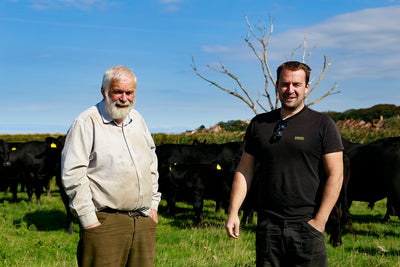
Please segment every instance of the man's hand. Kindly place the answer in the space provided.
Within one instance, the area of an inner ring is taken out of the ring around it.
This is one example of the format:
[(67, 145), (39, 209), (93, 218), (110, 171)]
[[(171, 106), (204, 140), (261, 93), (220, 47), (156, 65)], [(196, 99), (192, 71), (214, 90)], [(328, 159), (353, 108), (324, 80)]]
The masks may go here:
[(88, 229), (96, 227), (102, 224), (99, 222), (98, 222), (94, 224), (86, 227), (83, 229)]
[(314, 218), (307, 222), (309, 224), (314, 228), (319, 231), (319, 232), (324, 233), (325, 229), (325, 222), (322, 222)]
[(234, 239), (238, 239), (239, 237), (239, 232), (240, 220), (238, 214), (230, 214), (228, 218), (227, 222), (225, 226), (228, 236), (234, 238)]
[(149, 215), (154, 221), (154, 222), (158, 223), (158, 214), (157, 210), (150, 209), (150, 213)]

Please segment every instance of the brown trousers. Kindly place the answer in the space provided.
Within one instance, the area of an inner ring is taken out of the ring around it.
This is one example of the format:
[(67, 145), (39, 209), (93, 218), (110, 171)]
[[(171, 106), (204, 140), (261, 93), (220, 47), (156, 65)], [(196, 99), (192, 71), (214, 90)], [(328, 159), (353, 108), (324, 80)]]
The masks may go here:
[(142, 266), (154, 266), (156, 238), (156, 224), (151, 217), (130, 217), (124, 214), (114, 213), (96, 212), (99, 220), (102, 224), (100, 226), (85, 230), (81, 228), (77, 253), (78, 265), (83, 267), (92, 266)]

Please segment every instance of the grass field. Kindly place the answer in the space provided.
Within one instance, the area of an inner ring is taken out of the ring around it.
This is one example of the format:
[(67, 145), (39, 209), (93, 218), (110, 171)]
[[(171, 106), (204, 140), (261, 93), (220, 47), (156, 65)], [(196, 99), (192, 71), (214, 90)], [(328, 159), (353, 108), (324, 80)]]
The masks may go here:
[[(11, 194), (6, 196), (0, 191), (0, 266), (77, 266), (75, 254), (78, 240), (78, 225), (74, 226), (75, 233), (71, 236), (64, 231), (65, 217), (65, 211), (57, 189), (53, 184), (53, 192), (52, 197), (42, 196), (42, 206), (28, 203), (26, 193), (18, 193), (19, 201), (15, 203), (11, 202)], [(166, 204), (164, 199), (160, 204), (157, 238), (157, 256), (154, 266), (254, 266), (255, 256), (255, 224), (242, 227), (239, 240), (234, 240), (227, 237), (224, 228), (226, 217), (225, 212), (215, 213), (215, 202), (206, 200), (204, 211), (204, 221), (198, 226), (194, 226), (192, 209), (190, 205), (183, 203), (178, 203), (178, 213), (174, 216), (168, 215), (165, 211)], [(400, 266), (400, 221), (396, 216), (388, 223), (382, 222), (386, 209), (386, 200), (378, 201), (372, 211), (367, 207), (367, 203), (359, 202), (354, 202), (351, 208), (354, 229), (357, 235), (356, 239), (346, 228), (343, 237), (343, 245), (336, 248), (327, 243), (329, 266), (389, 266)], [(228, 133), (213, 135), (170, 135), (158, 134), (153, 136), (157, 144), (166, 143), (190, 143), (195, 139), (212, 143), (219, 143), (241, 140), (243, 133)], [(366, 142), (390, 136), (400, 136), (399, 130), (358, 130), (340, 129), (342, 136), (354, 142)], [(47, 135), (0, 135), (0, 138), (10, 142), (21, 142), (33, 140), (43, 140)], [(330, 240), (327, 234), (325, 240)]]
[[(76, 266), (75, 252), (78, 239), (78, 225), (74, 227), (75, 233), (71, 236), (64, 231), (65, 211), (57, 189), (53, 186), (52, 197), (43, 196), (43, 204), (39, 206), (27, 202), (27, 197), (25, 193), (18, 194), (20, 200), (16, 203), (10, 202), (11, 195), (0, 194), (0, 266)], [(214, 213), (215, 204), (213, 201), (205, 201), (205, 220), (198, 226), (194, 226), (191, 206), (184, 203), (178, 203), (178, 212), (174, 217), (165, 213), (166, 202), (162, 200), (160, 207), (160, 219), (157, 236), (157, 255), (155, 266), (254, 266), (255, 254), (255, 224), (242, 227), (239, 240), (234, 240), (227, 237), (224, 228), (226, 216), (224, 212)], [(356, 238), (345, 229), (342, 246), (335, 248), (327, 244), (329, 266), (400, 266), (400, 221), (396, 216), (388, 223), (383, 223), (382, 219), (386, 211), (385, 200), (377, 202), (373, 210), (367, 209), (367, 203), (359, 202), (354, 202), (351, 211), (353, 215), (353, 226), (357, 236)]]

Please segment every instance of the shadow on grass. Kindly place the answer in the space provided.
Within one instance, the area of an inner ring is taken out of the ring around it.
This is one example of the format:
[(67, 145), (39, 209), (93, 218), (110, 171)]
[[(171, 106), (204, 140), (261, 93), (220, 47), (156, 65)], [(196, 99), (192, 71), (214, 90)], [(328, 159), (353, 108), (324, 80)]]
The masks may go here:
[(384, 219), (383, 221), (384, 216), (380, 215), (381, 214), (373, 215), (363, 215), (351, 214), (351, 218), (353, 222), (366, 223), (384, 223)]
[(389, 250), (385, 252), (381, 249), (376, 246), (362, 246), (364, 247), (358, 246), (360, 247), (350, 248), (345, 249), (350, 252), (356, 251), (357, 253), (364, 254), (371, 256), (381, 255), (383, 256), (387, 256), (396, 257), (400, 256), (400, 250)]
[[(56, 231), (61, 230), (66, 228), (66, 215), (64, 212), (57, 210), (39, 210), (34, 212), (25, 214), (22, 221), (25, 221), (29, 229), (31, 228), (35, 228), (39, 231)], [(18, 226), (22, 222), (14, 221), (14, 225)]]
[[(161, 216), (172, 221), (168, 225), (182, 229), (193, 228), (191, 227), (202, 228), (214, 228), (219, 229), (223, 228), (226, 222), (227, 216), (223, 210), (216, 212), (215, 210), (215, 206), (205, 203), (203, 210), (203, 219), (200, 223), (196, 223), (193, 207), (189, 204), (190, 205), (182, 205), (180, 202), (175, 209), (176, 212), (173, 214), (168, 213), (166, 205), (160, 205), (158, 211)], [(242, 224), (241, 227), (242, 229), (251, 231), (255, 231), (256, 227), (255, 223), (251, 224)]]
[[(351, 215), (351, 216), (353, 223), (367, 224), (372, 223), (387, 225), (391, 225), (393, 227), (398, 227), (400, 224), (400, 222), (396, 221), (392, 221), (388, 222), (384, 221), (382, 215), (377, 214), (379, 215)], [(388, 236), (398, 237), (398, 232), (397, 232), (393, 230), (386, 230), (382, 232), (373, 231), (375, 232), (360, 229), (356, 231), (356, 235), (364, 235), (376, 237), (378, 238), (383, 236), (381, 235)]]
[[(374, 215), (363, 215), (351, 214), (351, 217), (353, 222), (368, 223), (386, 223), (388, 222), (384, 221), (384, 216), (380, 214)], [(399, 218), (396, 216), (391, 216), (390, 224), (391, 223), (399, 223), (400, 225), (400, 222), (391, 220), (394, 218)]]
[(14, 200), (12, 196), (8, 197), (7, 195), (6, 197), (2, 197), (0, 200), (0, 204), (2, 204), (6, 202), (11, 203), (20, 203), (24, 201), (25, 202), (28, 200), (26, 199), (22, 199), (20, 198), (16, 200)]
[(356, 236), (368, 236), (376, 238), (381, 238), (382, 236), (395, 237), (399, 237), (399, 233), (391, 230), (386, 230), (382, 232), (371, 231), (363, 230), (355, 230)]

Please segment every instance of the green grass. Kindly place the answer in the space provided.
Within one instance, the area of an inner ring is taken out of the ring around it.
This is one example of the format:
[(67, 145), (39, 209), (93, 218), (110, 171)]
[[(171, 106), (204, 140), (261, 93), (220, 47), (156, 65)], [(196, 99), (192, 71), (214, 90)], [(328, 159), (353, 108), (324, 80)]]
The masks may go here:
[[(17, 194), (20, 200), (16, 203), (11, 202), (11, 195), (0, 194), (0, 266), (76, 266), (75, 252), (78, 239), (78, 225), (74, 227), (75, 232), (72, 236), (64, 232), (65, 211), (57, 190), (53, 185), (53, 197), (42, 196), (42, 206), (28, 203), (26, 193)], [(237, 241), (227, 237), (224, 227), (226, 216), (223, 211), (214, 213), (215, 202), (206, 200), (204, 210), (204, 220), (199, 226), (195, 226), (191, 206), (184, 203), (177, 203), (177, 213), (174, 217), (165, 213), (166, 204), (163, 199), (160, 205), (160, 220), (157, 232), (157, 254), (155, 266), (254, 266), (255, 256), (255, 224), (242, 227), (240, 237)], [(377, 202), (373, 210), (367, 208), (367, 203), (359, 202), (354, 202), (351, 208), (353, 216), (353, 227), (357, 235), (356, 239), (346, 228), (343, 237), (343, 245), (335, 248), (327, 244), (329, 266), (400, 266), (400, 220), (396, 217), (392, 217), (391, 221), (383, 224), (382, 219), (386, 211), (385, 200)]]
[(343, 240), (343, 246), (336, 248), (327, 245), (330, 266), (400, 266), (400, 221), (398, 217), (391, 217), (391, 221), (387, 223), (381, 222), (386, 212), (386, 199), (376, 203), (374, 209), (370, 210), (367, 203), (361, 202), (354, 202), (351, 207), (353, 226), (356, 236), (355, 238), (346, 228)]
[[(42, 196), (42, 206), (28, 203), (26, 193), (17, 194), (20, 200), (16, 203), (11, 202), (11, 194), (5, 196), (1, 191), (0, 196), (0, 266), (77, 266), (75, 257), (79, 228), (75, 223), (73, 236), (65, 233), (65, 210), (56, 187), (53, 186), (53, 197)], [(191, 205), (179, 202), (176, 216), (170, 216), (165, 212), (166, 204), (164, 200), (160, 203), (159, 223), (157, 233), (157, 254), (155, 266), (254, 266), (255, 256), (255, 225), (242, 226), (240, 238), (236, 240), (228, 238), (224, 229), (226, 214), (222, 212), (214, 213), (215, 204), (213, 201), (206, 201), (204, 211), (205, 220), (198, 226), (194, 225)], [(378, 201), (372, 211), (367, 207), (367, 203), (359, 202), (354, 202), (351, 208), (354, 229), (357, 235), (356, 239), (346, 228), (343, 235), (343, 245), (336, 248), (327, 243), (329, 266), (400, 266), (400, 220), (396, 217), (392, 217), (391, 221), (387, 223), (382, 222), (386, 209), (386, 200)], [(153, 135), (156, 144), (167, 143), (190, 143), (195, 139), (209, 143), (220, 143), (232, 141), (240, 141), (243, 137), (243, 131), (234, 133), (186, 135), (188, 134), (173, 135), (157, 134)], [(400, 135), (398, 130), (386, 129), (379, 131), (372, 129), (340, 129), (342, 136), (354, 142), (367, 142), (381, 138)], [(43, 141), (45, 137), (50, 135), (43, 134), (39, 135), (0, 135), (0, 138), (10, 142), (37, 140)], [(326, 236), (327, 242), (330, 236)]]

